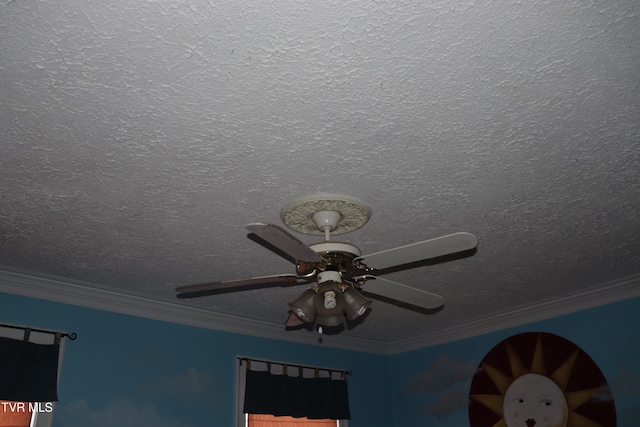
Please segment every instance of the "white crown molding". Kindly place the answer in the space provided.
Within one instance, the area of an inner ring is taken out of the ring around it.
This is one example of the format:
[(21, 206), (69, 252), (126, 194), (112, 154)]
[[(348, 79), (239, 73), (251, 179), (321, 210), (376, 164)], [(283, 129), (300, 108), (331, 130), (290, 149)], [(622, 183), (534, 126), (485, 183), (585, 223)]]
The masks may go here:
[(468, 322), (410, 339), (398, 341), (389, 344), (389, 354), (396, 354), (456, 341), (549, 319), (629, 299), (640, 296), (640, 274), (638, 274), (613, 281), (576, 293), (533, 304), (526, 305), (485, 317), (472, 320)]
[(91, 284), (44, 276), (11, 269), (0, 268), (0, 292), (13, 294), (167, 322), (277, 340), (370, 353), (391, 355), (433, 346), (552, 318), (640, 296), (640, 274), (609, 282), (595, 288), (547, 301), (520, 307), (490, 316), (481, 318), (414, 338), (389, 343), (335, 335), (324, 335), (320, 344), (317, 334), (311, 334), (306, 331), (286, 331), (278, 324), (242, 318), (178, 304), (99, 288)]

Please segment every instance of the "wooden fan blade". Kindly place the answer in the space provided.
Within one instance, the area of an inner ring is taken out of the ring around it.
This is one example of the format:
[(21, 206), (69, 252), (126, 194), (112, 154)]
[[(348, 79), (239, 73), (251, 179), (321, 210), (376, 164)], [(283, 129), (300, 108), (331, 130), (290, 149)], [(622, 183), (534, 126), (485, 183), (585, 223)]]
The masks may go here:
[(478, 245), (478, 238), (470, 233), (460, 232), (449, 235), (436, 238), (367, 255), (356, 258), (353, 262), (362, 264), (371, 269), (375, 269), (379, 270), (447, 255), (473, 249)]
[(247, 279), (233, 280), (181, 286), (176, 288), (177, 297), (182, 299), (206, 296), (216, 294), (257, 288), (281, 286), (292, 286), (300, 284), (307, 283), (315, 278), (301, 277), (290, 274), (284, 274), (280, 275), (264, 276)]
[(368, 293), (381, 296), (386, 298), (422, 308), (429, 309), (435, 309), (441, 307), (444, 303), (444, 298), (441, 296), (386, 279), (379, 277), (367, 275), (362, 277), (367, 279), (366, 283), (362, 286), (362, 290)]
[(318, 254), (301, 241), (280, 227), (272, 224), (258, 223), (248, 224), (246, 228), (257, 236), (275, 247), (297, 261), (310, 262), (321, 262), (324, 260)]

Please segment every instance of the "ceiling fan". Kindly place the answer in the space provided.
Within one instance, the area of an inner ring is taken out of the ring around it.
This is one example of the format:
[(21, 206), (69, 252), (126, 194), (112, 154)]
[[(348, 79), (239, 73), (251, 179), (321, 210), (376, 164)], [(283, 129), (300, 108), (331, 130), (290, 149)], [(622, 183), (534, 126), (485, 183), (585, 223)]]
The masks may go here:
[(354, 231), (362, 227), (371, 217), (371, 209), (358, 200), (348, 196), (329, 194), (318, 194), (294, 200), (281, 210), (281, 219), (291, 230), (312, 235), (324, 235), (324, 241), (307, 245), (278, 225), (262, 223), (247, 224), (247, 229), (261, 240), (268, 243), (276, 253), (282, 254), (296, 265), (296, 274), (282, 274), (176, 287), (177, 298), (191, 298), (249, 289), (306, 284), (312, 285), (299, 296), (288, 303), (291, 310), (285, 325), (291, 327), (309, 323), (318, 325), (320, 333), (322, 326), (332, 327), (342, 325), (363, 315), (373, 302), (360, 292), (424, 309), (436, 309), (443, 305), (444, 297), (377, 276), (391, 269), (397, 270), (414, 267), (417, 262), (473, 250), (478, 244), (478, 239), (472, 234), (461, 232), (365, 255), (355, 246), (349, 243), (333, 241), (330, 236)]

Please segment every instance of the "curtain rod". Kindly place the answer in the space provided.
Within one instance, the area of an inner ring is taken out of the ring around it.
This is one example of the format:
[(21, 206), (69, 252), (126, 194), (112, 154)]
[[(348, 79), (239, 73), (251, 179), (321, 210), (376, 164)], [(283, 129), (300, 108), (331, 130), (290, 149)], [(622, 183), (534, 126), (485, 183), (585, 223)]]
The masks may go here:
[(8, 324), (0, 324), (0, 327), (23, 330), (27, 330), (36, 332), (52, 334), (54, 335), (59, 333), (61, 337), (68, 337), (71, 341), (76, 340), (78, 334), (74, 333), (70, 333), (72, 334), (66, 333), (53, 331), (35, 328), (26, 327)]
[(354, 373), (350, 370), (339, 369), (316, 366), (297, 364), (279, 361), (264, 359), (260, 359), (252, 357), (238, 355), (237, 358), (242, 365), (242, 361), (253, 361), (267, 363), (277, 364), (277, 365), (316, 370), (341, 373), (348, 375), (352, 375)]

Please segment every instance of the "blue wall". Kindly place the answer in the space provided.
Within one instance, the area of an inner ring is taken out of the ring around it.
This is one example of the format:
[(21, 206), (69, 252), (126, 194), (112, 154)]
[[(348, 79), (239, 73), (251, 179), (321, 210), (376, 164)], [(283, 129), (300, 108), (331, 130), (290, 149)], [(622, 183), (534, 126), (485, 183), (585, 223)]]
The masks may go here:
[(531, 331), (548, 332), (564, 337), (581, 347), (599, 366), (613, 391), (619, 427), (637, 427), (640, 416), (640, 298), (625, 301), (525, 326), (392, 356), (384, 356), (269, 340), (167, 323), (0, 293), (0, 321), (78, 333), (78, 340), (69, 342), (65, 353), (54, 427), (136, 427), (144, 425), (163, 427), (230, 426), (234, 423), (236, 354), (263, 358), (348, 369), (355, 373), (348, 379), (352, 414), (351, 427), (409, 427), (416, 426), (469, 427), (467, 406), (471, 377), (479, 362), (496, 344), (514, 334)]
[(401, 354), (390, 357), (391, 395), (393, 406), (394, 426), (401, 427), (425, 426), (460, 427), (469, 426), (468, 405), (469, 390), (473, 373), (486, 354), (497, 344), (510, 336), (524, 332), (548, 332), (562, 337), (581, 347), (600, 368), (613, 392), (616, 409), (618, 427), (637, 427), (640, 423), (640, 297), (629, 300), (511, 329)]
[(384, 356), (269, 340), (151, 320), (0, 293), (0, 322), (78, 333), (77, 341), (68, 341), (64, 357), (59, 392), (59, 401), (54, 418), (54, 427), (138, 427), (143, 426), (166, 427), (233, 426), (235, 417), (236, 355), (241, 355), (352, 370), (354, 374), (348, 378), (352, 419), (349, 427), (376, 426), (391, 426), (392, 416), (389, 400), (388, 358)]

